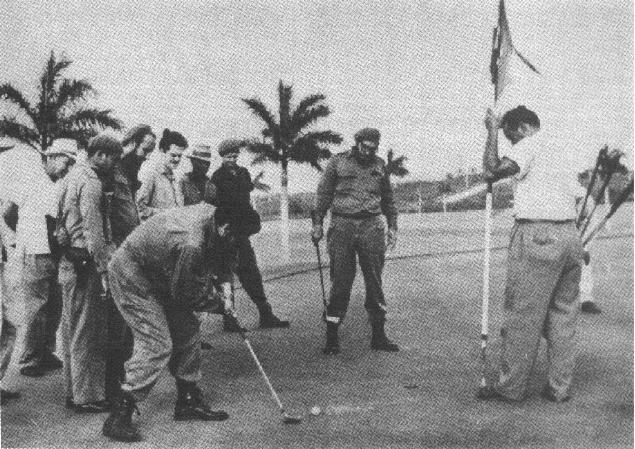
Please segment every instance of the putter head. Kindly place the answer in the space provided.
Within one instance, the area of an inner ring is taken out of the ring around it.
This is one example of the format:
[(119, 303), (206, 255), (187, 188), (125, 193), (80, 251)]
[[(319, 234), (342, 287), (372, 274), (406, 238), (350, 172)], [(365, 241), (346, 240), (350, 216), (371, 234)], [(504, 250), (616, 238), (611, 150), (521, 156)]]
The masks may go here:
[(282, 412), (282, 419), (284, 424), (297, 424), (301, 423), (302, 419), (302, 416), (290, 415), (286, 412)]

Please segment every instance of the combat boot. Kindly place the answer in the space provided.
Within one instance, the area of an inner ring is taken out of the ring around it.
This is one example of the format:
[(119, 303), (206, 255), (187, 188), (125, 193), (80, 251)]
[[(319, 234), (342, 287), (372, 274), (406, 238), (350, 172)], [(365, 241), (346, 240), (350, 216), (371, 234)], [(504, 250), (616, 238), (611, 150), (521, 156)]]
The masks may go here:
[(122, 392), (111, 411), (111, 413), (104, 423), (102, 430), (102, 434), (116, 441), (129, 442), (142, 441), (137, 429), (132, 425), (132, 416), (135, 411), (140, 414), (133, 397), (128, 393)]
[(197, 420), (210, 421), (222, 421), (228, 419), (228, 414), (224, 411), (212, 411), (206, 403), (201, 391), (194, 383), (177, 381), (177, 399), (175, 407), (174, 418), (175, 421)]
[(387, 337), (384, 329), (385, 319), (371, 321), (372, 329), (371, 348), (375, 350), (379, 350), (391, 352), (395, 352), (399, 351), (398, 345), (391, 342)]
[(290, 326), (290, 322), (286, 320), (281, 320), (273, 314), (271, 306), (269, 303), (265, 303), (263, 306), (259, 306), (259, 312), (260, 316), (259, 325), (260, 328), (287, 328)]
[(338, 331), (339, 323), (327, 322), (326, 337), (326, 344), (322, 352), (327, 355), (335, 355), (340, 353), (340, 348), (338, 336)]

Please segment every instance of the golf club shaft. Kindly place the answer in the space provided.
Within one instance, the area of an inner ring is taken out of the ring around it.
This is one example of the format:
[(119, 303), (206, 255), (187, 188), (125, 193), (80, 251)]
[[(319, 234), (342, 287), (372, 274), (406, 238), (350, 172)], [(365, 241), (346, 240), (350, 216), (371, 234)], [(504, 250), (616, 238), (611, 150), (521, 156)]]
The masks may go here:
[[(597, 202), (594, 202), (593, 206), (586, 218), (584, 225), (581, 231), (581, 235), (583, 235), (587, 229), (590, 224), (597, 207)], [(598, 198), (602, 198), (608, 186), (611, 179), (613, 173), (608, 173), (604, 182), (598, 194)]]
[(239, 332), (260, 372), (265, 382), (269, 389), (271, 394), (279, 408), (282, 413), (285, 413), (283, 405), (280, 400), (269, 379), (251, 345), (249, 340), (246, 335), (236, 316), (230, 313), (227, 313), (235, 322), (239, 331)]
[(632, 177), (631, 180), (627, 187), (621, 192), (619, 197), (612, 205), (609, 211), (605, 216), (588, 234), (589, 235), (583, 237), (583, 244), (585, 247), (590, 243), (600, 230), (604, 227), (606, 223), (614, 214), (617, 210), (626, 200), (633, 192), (634, 182)]
[(322, 269), (321, 254), (319, 246), (319, 242), (315, 244), (318, 263), (319, 271), (321, 287), (323, 303), (325, 310), (326, 310), (327, 305), (326, 300), (325, 289), (323, 271)]

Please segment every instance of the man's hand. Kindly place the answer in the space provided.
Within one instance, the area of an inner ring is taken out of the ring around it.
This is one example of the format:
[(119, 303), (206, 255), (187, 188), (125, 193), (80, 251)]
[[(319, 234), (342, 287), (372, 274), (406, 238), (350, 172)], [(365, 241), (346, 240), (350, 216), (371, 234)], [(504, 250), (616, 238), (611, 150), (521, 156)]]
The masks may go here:
[(486, 112), (485, 121), (484, 119), (485, 127), (489, 130), (498, 130), (498, 129), (500, 125), (500, 121), (499, 117), (495, 114), (491, 108), (488, 108)]
[(316, 246), (323, 237), (323, 226), (320, 224), (314, 224), (312, 230), (311, 235), (311, 239)]
[(393, 228), (389, 228), (387, 234), (386, 249), (390, 251), (394, 250), (396, 246), (397, 240), (397, 229)]

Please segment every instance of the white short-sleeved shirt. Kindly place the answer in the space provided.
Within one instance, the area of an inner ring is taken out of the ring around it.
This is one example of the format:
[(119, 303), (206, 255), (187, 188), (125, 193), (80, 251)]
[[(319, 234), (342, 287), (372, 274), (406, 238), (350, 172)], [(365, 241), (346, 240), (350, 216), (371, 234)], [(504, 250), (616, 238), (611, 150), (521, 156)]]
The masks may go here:
[(578, 181), (575, 166), (572, 162), (570, 149), (565, 141), (552, 136), (540, 129), (537, 133), (523, 139), (511, 147), (507, 154), (501, 155), (515, 161), (521, 171), (514, 176), (514, 207), (513, 214), (518, 219), (545, 220), (567, 220), (576, 218), (576, 199), (585, 195), (585, 191)]
[(6, 152), (0, 160), (0, 195), (18, 206), (18, 220), (16, 232), (16, 244), (17, 248), (27, 254), (50, 254), (45, 216), (49, 215), (53, 217), (57, 216), (57, 191), (55, 185), (45, 172), (40, 155), (35, 150), (24, 148), (15, 148)]

